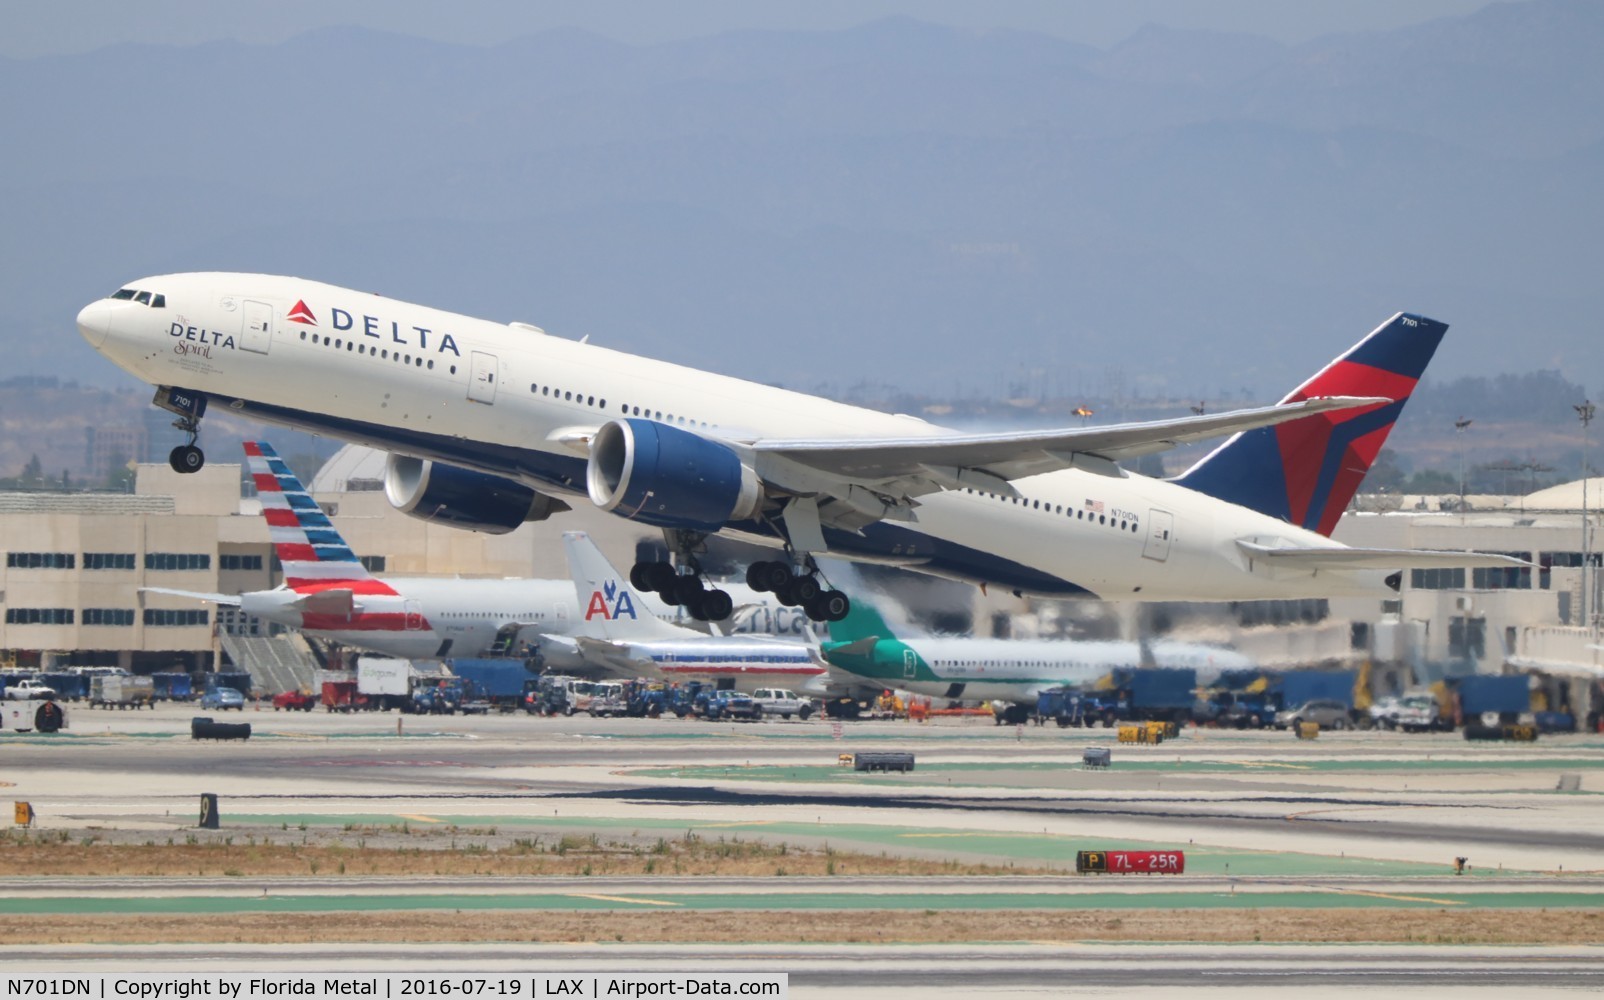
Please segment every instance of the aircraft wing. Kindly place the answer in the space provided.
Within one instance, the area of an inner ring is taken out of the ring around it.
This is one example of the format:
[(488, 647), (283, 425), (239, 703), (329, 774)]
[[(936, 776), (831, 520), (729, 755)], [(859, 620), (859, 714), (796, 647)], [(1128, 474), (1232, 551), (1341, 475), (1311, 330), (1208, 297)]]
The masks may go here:
[(831, 491), (825, 483), (853, 482), (902, 499), (941, 489), (973, 487), (1010, 496), (1009, 480), (1074, 467), (1118, 476), (1117, 461), (1166, 450), (1182, 444), (1273, 425), (1327, 411), (1384, 405), (1392, 401), (1382, 397), (1320, 397), (1272, 406), (1163, 420), (1102, 426), (997, 434), (958, 434), (899, 438), (799, 440), (759, 439), (747, 445), (759, 463), (758, 472), (766, 480), (804, 494)]
[(1269, 547), (1238, 540), (1238, 548), (1251, 560), (1261, 560), (1270, 566), (1309, 570), (1387, 570), (1439, 568), (1532, 567), (1530, 562), (1503, 555), (1464, 551), (1334, 547)]
[(228, 606), (239, 606), (241, 602), (240, 595), (200, 592), (158, 587), (140, 587), (140, 591), (195, 599)]

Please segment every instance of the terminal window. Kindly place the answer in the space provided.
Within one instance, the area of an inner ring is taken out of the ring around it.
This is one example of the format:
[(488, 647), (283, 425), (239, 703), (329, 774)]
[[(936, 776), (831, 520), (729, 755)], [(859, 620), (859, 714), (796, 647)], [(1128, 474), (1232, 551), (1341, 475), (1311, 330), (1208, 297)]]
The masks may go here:
[(6, 608), (5, 624), (14, 625), (42, 624), (49, 625), (70, 625), (74, 623), (75, 613), (73, 609), (61, 608)]
[(84, 568), (88, 570), (135, 570), (135, 555), (131, 553), (83, 553)]
[(219, 556), (220, 569), (226, 571), (260, 571), (263, 567), (263, 559), (261, 555), (235, 555), (223, 554)]
[(386, 557), (381, 555), (379, 556), (362, 556), (359, 560), (364, 569), (370, 572), (381, 573), (385, 571), (386, 565)]
[(35, 568), (58, 569), (76, 569), (76, 555), (72, 553), (48, 552), (7, 552), (7, 567), (15, 569), (31, 569)]
[(210, 570), (211, 559), (210, 554), (202, 553), (146, 553), (144, 560), (144, 569), (151, 570), (180, 571), (185, 570)]
[(143, 624), (147, 626), (165, 627), (205, 626), (209, 623), (208, 612), (204, 609), (145, 609), (143, 616)]
[(85, 608), (83, 612), (83, 625), (118, 626), (132, 626), (134, 622), (134, 611), (130, 609), (102, 608)]
[(1465, 590), (1465, 570), (1461, 568), (1436, 568), (1434, 569), (1415, 569), (1411, 571), (1410, 585), (1412, 590)]

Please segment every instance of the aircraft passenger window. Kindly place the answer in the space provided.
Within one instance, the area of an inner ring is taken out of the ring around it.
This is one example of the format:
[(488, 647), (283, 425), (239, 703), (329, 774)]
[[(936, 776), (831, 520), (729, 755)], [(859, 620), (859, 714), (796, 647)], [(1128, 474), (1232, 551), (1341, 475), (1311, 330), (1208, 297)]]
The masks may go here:
[(426, 365), (426, 369), (432, 370), (434, 366), (434, 362), (431, 358)]
[(366, 346), (367, 345), (363, 344), (358, 346), (358, 354), (366, 354)]
[[(413, 362), (415, 366), (422, 367), (424, 360), (422, 356), (418, 356)], [(493, 375), (488, 377), (488, 381), (493, 382)]]
[(535, 384), (531, 384), (531, 393), (534, 394), (538, 393), (538, 386)]
[(567, 390), (564, 394), (565, 401), (572, 401), (572, 392)]
[(342, 341), (341, 339), (335, 339), (334, 346), (338, 349), (341, 347)]
[(137, 303), (149, 305), (151, 293), (147, 291), (141, 291), (136, 294), (134, 301)]
[(633, 408), (633, 413), (632, 415), (636, 416), (640, 416), (641, 414), (640, 408), (638, 406)]
[(1106, 515), (1099, 515), (1098, 520), (1098, 524), (1106, 524)]
[(606, 409), (606, 400), (602, 399), (599, 403), (599, 408)]
[(355, 346), (355, 342), (346, 342), (345, 348), (348, 352), (353, 350)]
[(300, 339), (304, 341), (307, 339), (307, 333), (304, 329), (300, 333)]
[(132, 300), (136, 294), (135, 290), (126, 288), (116, 291), (110, 298), (116, 300)]
[(153, 308), (166, 308), (165, 296), (164, 294), (154, 294), (150, 303)]
[(1076, 519), (1083, 519), (1084, 515), (1084, 511), (1076, 511)]
[(450, 368), (450, 374), (456, 374), (456, 365), (452, 365)]

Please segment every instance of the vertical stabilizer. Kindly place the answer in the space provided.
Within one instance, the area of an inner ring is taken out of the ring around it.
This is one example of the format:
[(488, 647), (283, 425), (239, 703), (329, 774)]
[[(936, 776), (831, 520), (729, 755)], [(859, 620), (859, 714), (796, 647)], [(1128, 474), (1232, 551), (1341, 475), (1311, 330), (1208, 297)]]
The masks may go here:
[(564, 546), (575, 587), (581, 622), (590, 634), (611, 640), (678, 638), (701, 637), (702, 633), (663, 622), (653, 614), (641, 594), (631, 586), (626, 576), (620, 575), (586, 533), (574, 531), (563, 534)]
[(1446, 331), (1446, 324), (1417, 315), (1398, 313), (1283, 399), (1283, 403), (1330, 396), (1388, 397), (1390, 404), (1323, 413), (1235, 435), (1175, 480), (1177, 484), (1329, 536), (1360, 485)]
[(244, 447), (248, 470), (255, 485), (272, 542), (285, 574), (285, 584), (293, 589), (334, 582), (375, 581), (299, 480), (267, 442), (245, 442)]

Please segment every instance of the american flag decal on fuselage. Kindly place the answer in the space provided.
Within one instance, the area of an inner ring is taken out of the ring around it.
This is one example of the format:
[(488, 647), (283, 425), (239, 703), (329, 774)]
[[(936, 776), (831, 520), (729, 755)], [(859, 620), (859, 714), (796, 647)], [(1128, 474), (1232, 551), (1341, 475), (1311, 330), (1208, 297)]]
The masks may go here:
[(245, 442), (247, 466), (262, 505), (271, 540), (283, 568), (285, 585), (296, 590), (315, 591), (335, 583), (356, 593), (395, 595), (393, 588), (370, 576), (313, 498), (267, 442)]

